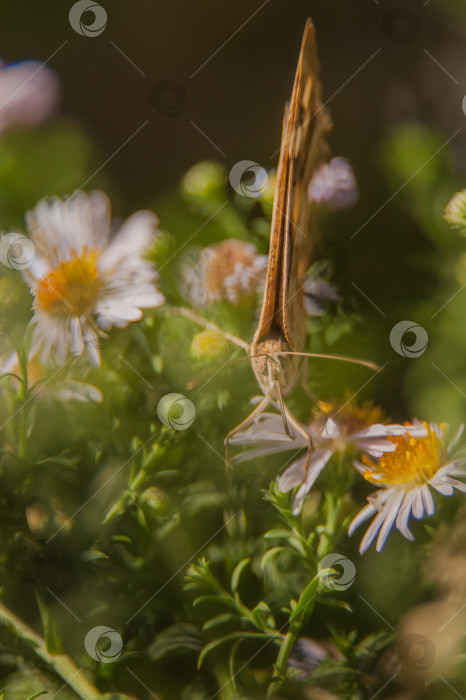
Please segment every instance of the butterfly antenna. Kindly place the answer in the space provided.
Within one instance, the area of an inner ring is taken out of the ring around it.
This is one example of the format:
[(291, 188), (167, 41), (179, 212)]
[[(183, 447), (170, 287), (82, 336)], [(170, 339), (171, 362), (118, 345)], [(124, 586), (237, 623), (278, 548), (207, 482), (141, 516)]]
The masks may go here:
[(281, 351), (276, 353), (279, 355), (294, 355), (306, 357), (320, 358), (325, 359), (330, 359), (361, 365), (369, 368), (375, 371), (381, 370), (381, 367), (375, 363), (366, 360), (336, 355), (316, 353), (299, 352), (291, 351)]

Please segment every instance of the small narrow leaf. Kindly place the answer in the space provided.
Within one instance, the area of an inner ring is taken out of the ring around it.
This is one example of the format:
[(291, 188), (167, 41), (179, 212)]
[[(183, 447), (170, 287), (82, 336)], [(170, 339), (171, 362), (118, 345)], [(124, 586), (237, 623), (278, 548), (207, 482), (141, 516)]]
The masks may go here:
[(211, 629), (212, 627), (223, 624), (230, 621), (234, 619), (235, 615), (231, 613), (225, 613), (216, 616), (207, 621), (203, 626), (202, 629), (205, 630)]
[(320, 579), (317, 575), (311, 581), (302, 593), (295, 609), (290, 617), (290, 623), (296, 620), (297, 616), (303, 616), (305, 619), (312, 611), (314, 602), (316, 598), (317, 587)]
[(273, 634), (249, 632), (237, 632), (226, 635), (225, 636), (212, 641), (203, 648), (200, 654), (198, 662), (198, 668), (200, 669), (207, 655), (221, 645), (228, 642), (237, 640), (248, 639), (265, 639), (272, 640), (274, 639), (281, 640), (281, 636), (277, 634)]
[(232, 593), (236, 593), (238, 588), (240, 579), (244, 569), (248, 566), (250, 562), (250, 558), (246, 558), (241, 561), (235, 568), (231, 577), (231, 589)]
[(282, 552), (289, 552), (288, 548), (281, 546), (277, 546), (267, 551), (263, 556), (261, 560), (261, 567), (263, 570), (266, 566), (274, 557)]
[[(227, 605), (229, 607), (236, 609), (236, 604), (234, 600), (230, 598), (222, 597), (215, 595), (204, 595), (200, 596), (194, 600), (193, 605), (195, 607), (200, 604), (206, 602), (210, 602), (208, 603), (214, 602)], [(185, 586), (185, 589), (189, 588), (189, 586)]]

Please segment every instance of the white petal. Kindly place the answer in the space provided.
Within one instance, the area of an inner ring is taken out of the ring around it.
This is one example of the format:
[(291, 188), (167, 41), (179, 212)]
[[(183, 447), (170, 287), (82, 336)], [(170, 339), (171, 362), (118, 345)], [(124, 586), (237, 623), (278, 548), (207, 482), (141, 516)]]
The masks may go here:
[(110, 205), (106, 196), (103, 192), (95, 191), (89, 194), (78, 191), (63, 201), (57, 197), (41, 200), (34, 210), (27, 214), (27, 225), (38, 254), (50, 262), (53, 267), (77, 254), (81, 254), (85, 248), (90, 249), (103, 246), (108, 236), (109, 228)]
[(460, 491), (465, 492), (466, 492), (466, 484), (455, 479), (450, 478), (450, 482), (453, 486), (455, 488)]
[(100, 265), (102, 270), (112, 272), (119, 267), (127, 267), (133, 261), (141, 256), (151, 243), (154, 237), (158, 222), (157, 218), (152, 212), (146, 211), (139, 211), (130, 217), (122, 226), (108, 247), (100, 258)]
[(391, 529), (396, 519), (405, 495), (404, 491), (395, 494), (393, 500), (387, 502), (384, 512), (384, 520), (377, 542), (376, 549), (379, 553), (384, 545)]
[(466, 492), (466, 484), (450, 477), (445, 477), (441, 480), (432, 481), (431, 484), (435, 490), (443, 495), (448, 496), (453, 496), (455, 488), (462, 492)]
[(435, 503), (431, 492), (428, 485), (424, 484), (420, 489), (423, 501), (425, 511), (428, 516), (432, 515), (435, 511)]
[(82, 355), (84, 348), (84, 344), (80, 320), (73, 316), (70, 320), (70, 352), (78, 356)]
[(100, 348), (99, 339), (97, 334), (90, 324), (87, 324), (85, 330), (84, 340), (89, 361), (92, 366), (96, 367), (100, 366)]
[(412, 492), (407, 492), (399, 511), (396, 521), (396, 526), (403, 536), (409, 540), (413, 541), (414, 537), (409, 529), (408, 524), (409, 518), (411, 514), (412, 508)]
[(363, 538), (360, 544), (359, 550), (361, 555), (365, 553), (373, 541), (382, 526), (385, 519), (385, 515), (384, 512), (379, 512), (370, 525)]
[[(297, 514), (300, 510), (305, 497), (311, 489), (319, 475), (332, 455), (334, 450), (318, 450), (312, 455), (305, 478), (297, 492), (293, 504), (293, 513)], [(305, 463), (305, 457), (302, 466), (302, 472), (304, 471)]]
[(307, 493), (310, 489), (318, 476), (332, 455), (334, 450), (328, 450), (323, 449), (312, 452), (307, 469), (307, 474), (305, 474), (305, 468), (307, 461), (307, 454), (302, 457), (289, 467), (286, 470), (280, 477), (278, 486), (280, 491), (284, 492), (288, 492), (300, 483), (304, 481), (304, 485)]
[(351, 522), (348, 529), (348, 535), (351, 536), (358, 527), (365, 521), (378, 512), (377, 508), (371, 503), (369, 503), (359, 512)]
[(453, 451), (461, 437), (463, 433), (464, 429), (464, 424), (461, 424), (449, 444), (447, 450), (449, 453)]
[(412, 508), (413, 516), (417, 519), (421, 519), (424, 514), (424, 504), (420, 488), (413, 491), (413, 503)]
[(340, 432), (339, 428), (337, 424), (333, 419), (329, 418), (326, 423), (324, 429), (322, 433), (322, 437), (328, 439), (338, 439), (340, 436)]
[(396, 444), (385, 438), (359, 438), (356, 440), (351, 436), (351, 441), (361, 450), (366, 452), (374, 457), (379, 458), (386, 452), (393, 452), (396, 448)]

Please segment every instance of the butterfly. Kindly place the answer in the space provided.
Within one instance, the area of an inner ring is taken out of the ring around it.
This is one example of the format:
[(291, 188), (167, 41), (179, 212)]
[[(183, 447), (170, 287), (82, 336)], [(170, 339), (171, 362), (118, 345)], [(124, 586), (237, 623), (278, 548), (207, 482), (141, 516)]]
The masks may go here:
[[(327, 136), (331, 128), (331, 119), (323, 103), (313, 22), (308, 18), (305, 28), (290, 102), (285, 108), (272, 218), (268, 262), (264, 293), (257, 329), (250, 344), (225, 332), (225, 337), (246, 350), (254, 373), (264, 397), (250, 415), (228, 434), (225, 440), (226, 447), (235, 434), (247, 428), (272, 403), (279, 406), (285, 431), (292, 438), (291, 427), (310, 440), (309, 435), (285, 404), (284, 398), (293, 391), (303, 376), (305, 357), (332, 358), (361, 364), (377, 369), (373, 363), (358, 359), (304, 352), (306, 336), (306, 317), (303, 288), (305, 275), (310, 266), (318, 237), (312, 202), (308, 198), (309, 185), (315, 172), (327, 160), (329, 153)], [(177, 309), (181, 313), (202, 326), (221, 332), (219, 328), (188, 309)]]

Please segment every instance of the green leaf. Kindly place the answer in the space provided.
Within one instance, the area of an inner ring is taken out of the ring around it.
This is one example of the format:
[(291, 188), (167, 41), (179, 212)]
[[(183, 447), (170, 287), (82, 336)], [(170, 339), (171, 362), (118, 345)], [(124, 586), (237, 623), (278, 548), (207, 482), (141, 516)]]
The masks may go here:
[(231, 579), (231, 589), (232, 593), (236, 593), (238, 588), (240, 579), (243, 572), (250, 562), (250, 558), (246, 558), (241, 561), (235, 568), (232, 574)]
[(319, 599), (320, 604), (335, 608), (343, 609), (348, 612), (353, 612), (352, 606), (347, 602), (343, 600), (333, 598), (329, 596), (324, 596)]
[(288, 540), (290, 536), (290, 530), (282, 528), (273, 528), (264, 534), (264, 539), (284, 539)]
[[(236, 610), (236, 604), (234, 600), (230, 598), (225, 597), (221, 597), (217, 595), (205, 595), (197, 597), (193, 603), (195, 607), (200, 604), (206, 602), (210, 602), (208, 603), (214, 602), (224, 604)], [(185, 588), (189, 588), (186, 585)]]
[(189, 653), (199, 653), (202, 643), (200, 638), (198, 629), (192, 625), (184, 623), (177, 623), (165, 629), (157, 634), (154, 641), (149, 647), (147, 651), (148, 657), (153, 661), (158, 661), (167, 657), (174, 657)]
[(233, 613), (224, 613), (216, 616), (207, 621), (203, 626), (202, 629), (205, 630), (211, 629), (212, 627), (223, 624), (230, 621), (236, 617)]
[(246, 639), (264, 639), (273, 640), (271, 639), (281, 640), (281, 636), (277, 634), (273, 634), (250, 632), (235, 632), (237, 633), (232, 633), (218, 639), (212, 641), (203, 648), (199, 657), (198, 664), (198, 668), (200, 669), (207, 655), (223, 644), (232, 641)]
[[(34, 700), (40, 696), (48, 694), (50, 692), (47, 690), (42, 690), (44, 691), (40, 691), (28, 697), (27, 700)], [(3, 692), (1, 698), (3, 698)]]
[(318, 576), (315, 576), (302, 593), (296, 606), (296, 607), (290, 617), (290, 623), (295, 621), (299, 617), (306, 619), (311, 612), (316, 598), (317, 588), (320, 580)]
[(257, 627), (260, 629), (266, 630), (267, 628), (272, 629), (276, 629), (276, 623), (271, 611), (269, 607), (265, 601), (260, 601), (251, 612), (251, 615)]
[(267, 551), (263, 556), (260, 565), (263, 570), (269, 562), (277, 555), (281, 553), (286, 553), (290, 551), (284, 546), (277, 546)]
[(83, 552), (80, 557), (81, 561), (85, 562), (89, 562), (98, 560), (103, 559), (109, 559), (109, 556), (102, 552), (98, 550), (90, 550)]

